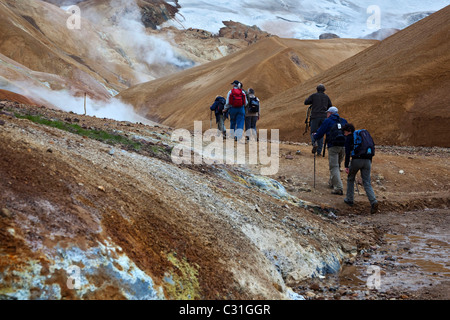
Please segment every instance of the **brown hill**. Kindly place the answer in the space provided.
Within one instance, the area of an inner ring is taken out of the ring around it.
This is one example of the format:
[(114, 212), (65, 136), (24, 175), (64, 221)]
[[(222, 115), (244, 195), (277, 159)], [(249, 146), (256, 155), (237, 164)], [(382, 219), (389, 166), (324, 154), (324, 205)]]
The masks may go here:
[[(71, 15), (55, 5), (43, 1), (31, 0), (0, 0), (0, 86), (4, 89), (11, 89), (24, 95), (28, 94), (27, 87), (39, 89), (66, 90), (74, 96), (83, 96), (86, 91), (93, 100), (106, 100), (129, 86), (173, 73), (196, 64), (200, 64), (229, 54), (247, 46), (247, 42), (241, 39), (228, 39), (210, 35), (206, 40), (198, 33), (181, 31), (168, 28), (161, 30), (151, 30), (154, 26), (166, 20), (175, 13), (176, 8), (162, 1), (154, 1), (122, 2), (118, 5), (112, 6), (110, 0), (79, 2), (81, 28), (71, 30), (67, 25)], [(65, 1), (52, 1), (59, 6)], [(30, 99), (35, 99), (34, 95), (29, 95)]]
[(35, 103), (26, 97), (12, 92), (10, 91), (0, 89), (0, 100), (4, 100), (16, 102), (23, 104), (25, 104), (34, 105)]
[[(318, 83), (324, 83), (333, 102), (340, 110), (341, 115), (360, 128), (364, 127), (371, 131), (378, 144), (385, 144), (450, 147), (449, 135), (450, 87), (450, 19), (450, 5), (426, 18), (397, 33), (351, 58), (327, 70), (323, 73), (265, 102), (266, 116), (259, 122), (260, 127), (273, 128), (280, 128), (281, 137), (287, 140), (308, 141), (307, 135), (302, 136), (306, 108), (303, 104), (304, 99), (313, 92)], [(283, 126), (279, 125), (283, 118)]]
[[(70, 15), (56, 6), (40, 1), (17, 1), (1, 0), (0, 5), (0, 51), (3, 55), (33, 71), (46, 73), (62, 77), (70, 82), (71, 88), (64, 87), (60, 80), (48, 81), (51, 89), (72, 89), (74, 93), (78, 91), (87, 92), (93, 97), (100, 99), (109, 97), (113, 91), (119, 91), (127, 87), (123, 82), (135, 82), (135, 73), (129, 65), (125, 58), (120, 55), (120, 48), (107, 37), (102, 38), (101, 31), (82, 18), (82, 28), (78, 30), (71, 30), (65, 25)], [(104, 59), (109, 61), (108, 66), (103, 63)], [(9, 78), (10, 82), (17, 79)]]
[(245, 88), (253, 87), (263, 101), (300, 83), (374, 44), (377, 41), (369, 40), (341, 39), (319, 40), (307, 40), (283, 39), (276, 37), (269, 37), (249, 46), (245, 49), (223, 58), (185, 71), (136, 86), (121, 92), (119, 96), (127, 102), (133, 104), (137, 111), (153, 120), (161, 122), (170, 126), (192, 128), (194, 120), (205, 120), (205, 125), (209, 118), (209, 106), (217, 95), (226, 95), (233, 80), (237, 79), (243, 82)]

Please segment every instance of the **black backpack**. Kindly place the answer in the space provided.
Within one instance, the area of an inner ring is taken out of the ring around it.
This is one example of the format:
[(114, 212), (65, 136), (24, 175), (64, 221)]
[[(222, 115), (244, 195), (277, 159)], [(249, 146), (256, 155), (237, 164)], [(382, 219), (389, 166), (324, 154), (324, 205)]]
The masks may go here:
[(339, 118), (337, 122), (333, 124), (333, 125), (330, 130), (329, 137), (330, 135), (330, 141), (333, 146), (344, 146), (345, 144), (346, 138), (342, 129), (344, 127), (342, 126), (340, 118)]
[(250, 108), (248, 109), (250, 113), (255, 113), (259, 112), (259, 102), (256, 97), (252, 97), (254, 98), (249, 98), (248, 107)]
[(224, 97), (220, 96), (218, 97), (217, 97), (215, 101), (217, 102), (217, 112), (222, 113), (222, 112), (224, 108), (226, 103), (226, 99)]
[(364, 129), (356, 130), (353, 135), (354, 145), (353, 149), (351, 152), (351, 157), (372, 158), (375, 154), (375, 145), (373, 140), (369, 132)]

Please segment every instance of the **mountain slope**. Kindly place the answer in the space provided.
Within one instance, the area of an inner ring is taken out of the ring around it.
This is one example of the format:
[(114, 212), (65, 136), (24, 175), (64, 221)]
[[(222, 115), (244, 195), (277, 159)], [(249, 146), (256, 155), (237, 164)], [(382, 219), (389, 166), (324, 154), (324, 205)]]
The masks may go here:
[[(336, 210), (291, 196), (279, 182), (252, 172), (249, 168), (231, 165), (177, 165), (170, 160), (170, 149), (176, 144), (170, 138), (172, 132), (162, 127), (120, 122), (2, 101), (0, 105), (0, 248), (0, 299), (6, 299), (285, 299), (292, 298), (290, 287), (305, 279), (337, 271), (345, 259), (368, 247), (376, 238), (376, 232), (339, 222), (332, 214)], [(68, 286), (72, 267), (78, 268), (79, 288)], [(104, 132), (101, 136), (92, 134), (100, 130)], [(107, 137), (119, 137), (115, 143)], [(85, 131), (75, 131), (77, 125)]]
[[(315, 86), (319, 83), (324, 83), (333, 102), (340, 110), (341, 115), (360, 128), (364, 127), (371, 131), (378, 144), (388, 144), (450, 147), (450, 140), (442, 138), (449, 136), (450, 74), (450, 6), (441, 10), (326, 71), (319, 75), (265, 102), (268, 116), (259, 123), (260, 127), (279, 128), (283, 139), (299, 141), (308, 141), (308, 137), (301, 135), (306, 109), (303, 102), (306, 97), (315, 91)], [(281, 127), (279, 119), (284, 119)], [(293, 109), (286, 106), (296, 105)]]
[[(110, 97), (112, 92), (121, 90), (127, 87), (123, 82), (128, 81), (135, 82), (135, 72), (120, 53), (120, 48), (107, 38), (102, 39), (102, 33), (87, 21), (82, 19), (82, 28), (78, 30), (70, 30), (66, 25), (69, 15), (59, 8), (41, 1), (13, 1), (1, 0), (0, 8), (0, 51), (3, 55), (33, 71), (51, 74), (64, 78), (71, 84), (65, 87), (58, 81), (49, 81), (50, 88), (58, 90), (65, 89), (75, 91), (87, 92), (97, 99)], [(104, 59), (108, 59), (108, 66), (103, 63)]]
[(121, 99), (134, 106), (137, 112), (155, 121), (171, 126), (191, 128), (195, 120), (209, 120), (209, 107), (217, 95), (226, 95), (233, 80), (237, 79), (243, 83), (245, 89), (253, 87), (258, 95), (263, 101), (278, 93), (286, 90), (311, 77), (320, 73), (324, 70), (376, 43), (372, 40), (333, 39), (327, 40), (309, 40), (281, 39), (277, 37), (269, 37), (249, 46), (245, 49), (221, 59), (153, 81), (138, 85), (123, 91), (118, 95)]

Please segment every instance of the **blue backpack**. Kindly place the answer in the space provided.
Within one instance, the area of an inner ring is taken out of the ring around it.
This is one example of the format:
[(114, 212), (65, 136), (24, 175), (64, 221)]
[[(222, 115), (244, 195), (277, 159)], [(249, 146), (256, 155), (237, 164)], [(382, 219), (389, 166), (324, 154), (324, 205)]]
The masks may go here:
[(354, 145), (353, 149), (351, 152), (351, 156), (354, 157), (370, 158), (375, 155), (375, 145), (373, 140), (369, 132), (364, 129), (356, 130), (353, 135)]

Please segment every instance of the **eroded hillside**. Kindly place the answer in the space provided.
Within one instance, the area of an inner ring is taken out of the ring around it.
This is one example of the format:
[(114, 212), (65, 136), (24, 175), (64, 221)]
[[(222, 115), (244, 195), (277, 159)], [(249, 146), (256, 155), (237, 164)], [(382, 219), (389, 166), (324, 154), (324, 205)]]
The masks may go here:
[[(172, 145), (170, 129), (88, 117), (42, 108), (2, 102), (0, 139), (1, 231), (0, 271), (2, 275), (1, 296), (12, 298), (114, 299), (125, 298), (212, 299), (264, 298), (279, 299), (291, 297), (289, 287), (302, 279), (339, 269), (340, 261), (370, 243), (376, 233), (359, 232), (358, 228), (341, 224), (333, 218), (332, 210), (290, 195), (277, 181), (257, 175), (244, 167), (232, 165), (174, 165), (168, 156)], [(70, 266), (77, 266), (81, 272), (81, 289), (72, 290), (66, 286)]]
[[(176, 164), (172, 162), (172, 151), (181, 141), (172, 128), (103, 119), (5, 101), (0, 103), (0, 213), (0, 269), (1, 279), (0, 294), (2, 298), (45, 299), (298, 299), (296, 286), (312, 277), (322, 277), (339, 271), (345, 263), (377, 247), (381, 234), (369, 224), (364, 226), (345, 218), (354, 215), (365, 217), (370, 206), (365, 196), (358, 193), (356, 206), (350, 209), (342, 201), (342, 197), (331, 195), (327, 186), (328, 172), (326, 159), (317, 159), (316, 184), (313, 183), (313, 159), (308, 146), (289, 143), (280, 143), (278, 171), (270, 176), (260, 175), (262, 165), (211, 164)], [(374, 162), (374, 188), (380, 203), (380, 214), (432, 208), (448, 208), (449, 155), (445, 150), (402, 150), (381, 147)]]

